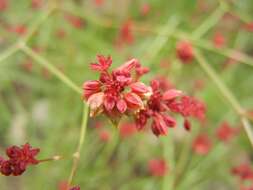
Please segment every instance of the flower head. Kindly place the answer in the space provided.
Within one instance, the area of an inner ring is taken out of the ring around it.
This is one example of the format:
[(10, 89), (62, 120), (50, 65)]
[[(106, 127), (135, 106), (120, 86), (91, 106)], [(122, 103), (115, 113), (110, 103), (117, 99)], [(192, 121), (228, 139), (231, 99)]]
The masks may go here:
[(168, 112), (170, 111), (167, 105), (165, 104), (170, 101), (174, 101), (177, 97), (181, 96), (182, 92), (174, 89), (167, 90), (166, 92), (162, 93), (162, 90), (160, 89), (160, 85), (159, 81), (155, 80), (151, 81), (152, 94), (149, 98), (146, 103), (145, 109), (141, 110), (140, 112), (136, 114), (136, 126), (139, 130), (144, 128), (150, 118), (152, 121), (151, 128), (153, 133), (157, 136), (162, 135), (166, 135), (167, 133), (167, 128), (169, 127), (173, 127), (176, 125), (176, 121)]
[(181, 63), (185, 63), (185, 64), (189, 63), (193, 60), (194, 56), (192, 44), (190, 42), (186, 41), (181, 41), (177, 43), (176, 50), (178, 58), (183, 62)]
[(166, 161), (163, 159), (152, 159), (151, 161), (150, 159), (148, 166), (149, 166), (149, 170), (152, 176), (161, 177), (165, 175), (166, 173), (168, 168), (167, 167)]
[(0, 171), (2, 174), (7, 176), (12, 175), (17, 176), (22, 174), (26, 169), (28, 165), (35, 165), (39, 163), (39, 161), (34, 157), (39, 153), (40, 149), (36, 148), (32, 148), (28, 143), (20, 147), (16, 146), (12, 146), (6, 149), (6, 155), (8, 156), (8, 160), (6, 160), (2, 158), (0, 160)]
[(136, 69), (141, 69), (140, 63), (136, 59), (132, 59), (124, 63), (124, 64), (110, 72), (109, 69), (112, 63), (112, 60), (110, 56), (107, 57), (100, 55), (96, 58), (98, 59), (98, 63), (91, 63), (91, 68), (101, 74), (99, 80), (94, 80), (88, 81), (83, 84), (83, 97), (87, 102), (90, 107), (91, 112), (91, 116), (95, 116), (101, 113), (103, 113), (109, 117), (112, 121), (118, 118), (121, 118), (123, 114), (129, 114), (137, 112), (144, 108), (144, 101), (151, 92), (151, 89), (143, 83), (139, 82), (140, 75)]
[(209, 138), (206, 134), (201, 134), (197, 136), (193, 142), (192, 146), (193, 150), (196, 154), (203, 155), (207, 155), (210, 150), (212, 146), (211, 140)]
[(238, 129), (231, 127), (230, 124), (224, 121), (219, 127), (216, 132), (216, 135), (219, 140), (224, 142), (228, 142), (229, 141), (237, 134), (238, 130)]

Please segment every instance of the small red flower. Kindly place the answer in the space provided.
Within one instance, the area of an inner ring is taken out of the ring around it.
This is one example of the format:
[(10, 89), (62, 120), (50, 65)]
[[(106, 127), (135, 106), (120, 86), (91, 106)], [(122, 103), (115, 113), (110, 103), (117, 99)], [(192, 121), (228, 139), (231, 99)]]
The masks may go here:
[(216, 32), (213, 38), (213, 41), (214, 45), (216, 48), (220, 48), (224, 46), (225, 42), (225, 38), (221, 33), (217, 32), (217, 34)]
[(8, 7), (8, 0), (0, 0), (0, 11), (5, 11)]
[(36, 148), (34, 149), (27, 143), (21, 147), (15, 146), (10, 147), (6, 149), (6, 155), (7, 155), (9, 159), (8, 160), (4, 160), (2, 157), (0, 160), (0, 172), (4, 175), (8, 176), (10, 175), (17, 176), (22, 174), (26, 169), (28, 165), (35, 165), (39, 163), (39, 161), (34, 157), (39, 153), (40, 149)]
[(27, 27), (25, 25), (21, 24), (17, 25), (15, 25), (10, 27), (9, 30), (9, 31), (17, 34), (18, 35), (25, 35), (27, 31)]
[(95, 5), (99, 7), (100, 6), (102, 6), (105, 2), (105, 0), (94, 0)]
[(42, 7), (43, 5), (43, 0), (32, 0), (31, 5), (33, 9), (38, 9)]
[(250, 22), (245, 25), (245, 29), (250, 32), (253, 32), (253, 22)]
[(240, 177), (241, 180), (253, 180), (253, 171), (249, 164), (243, 163), (245, 164), (242, 164), (233, 168), (232, 169), (232, 174), (236, 175), (236, 176)]
[(99, 130), (99, 139), (103, 142), (108, 142), (110, 140), (111, 136), (109, 131), (105, 130), (101, 130), (100, 132)]
[(201, 134), (197, 136), (193, 142), (192, 146), (193, 150), (196, 154), (203, 155), (204, 155), (208, 154), (212, 146), (211, 140), (209, 138), (206, 134)]
[[(205, 104), (201, 101), (196, 99), (196, 98), (188, 96), (182, 96), (182, 97), (177, 100), (179, 101), (168, 102), (168, 106), (171, 110), (172, 112), (179, 113), (185, 118), (185, 120), (189, 117), (193, 117), (197, 119), (201, 122), (204, 122), (205, 118), (206, 109)], [(187, 129), (189, 129), (190, 125), (187, 120), (184, 123), (184, 127)]]
[(194, 56), (192, 44), (190, 42), (186, 41), (181, 41), (177, 43), (176, 50), (178, 58), (183, 62), (181, 63), (185, 63), (185, 64), (189, 63), (193, 60)]
[(138, 130), (140, 130), (144, 128), (147, 123), (148, 119), (152, 119), (153, 121), (151, 125), (152, 132), (157, 136), (162, 135), (166, 135), (167, 133), (167, 128), (170, 127), (174, 127), (176, 124), (176, 120), (168, 114), (169, 109), (167, 105), (165, 104), (170, 101), (174, 101), (177, 97), (181, 95), (181, 92), (176, 90), (171, 89), (163, 93), (160, 87), (159, 81), (155, 80), (154, 79), (151, 83), (152, 93), (147, 102), (146, 108), (137, 113), (135, 120), (136, 120), (136, 126)]
[(120, 135), (122, 138), (126, 138), (131, 136), (136, 133), (136, 126), (132, 123), (125, 123), (121, 125), (120, 128)]
[(167, 167), (166, 161), (163, 159), (152, 159), (154, 160), (150, 160), (148, 166), (149, 164), (149, 170), (152, 176), (161, 177), (163, 177), (166, 173), (168, 168)]
[(79, 29), (83, 28), (85, 24), (84, 20), (81, 18), (70, 14), (66, 14), (65, 17), (65, 18), (74, 28)]
[(128, 20), (124, 22), (123, 23), (121, 27), (119, 32), (118, 43), (121, 44), (125, 44), (123, 43), (131, 45), (134, 41), (134, 37), (132, 29), (133, 29), (133, 24), (132, 20)]
[(229, 141), (237, 134), (238, 130), (238, 129), (231, 127), (229, 123), (225, 122), (223, 122), (219, 127), (216, 132), (217, 137), (220, 141), (227, 142)]
[(80, 190), (80, 187), (78, 186), (73, 187), (69, 187), (68, 182), (66, 181), (61, 181), (58, 185), (58, 190)]
[(75, 187), (70, 188), (70, 190), (80, 190), (80, 187), (79, 186), (75, 186)]
[(147, 3), (143, 3), (145, 4), (142, 4), (140, 8), (140, 12), (142, 16), (147, 16), (150, 11), (151, 8), (149, 4)]
[(106, 57), (102, 55), (98, 55), (97, 58), (98, 59), (98, 63), (91, 63), (91, 69), (97, 71), (101, 71), (99, 72), (105, 71), (110, 67), (112, 63), (112, 59), (111, 56)]

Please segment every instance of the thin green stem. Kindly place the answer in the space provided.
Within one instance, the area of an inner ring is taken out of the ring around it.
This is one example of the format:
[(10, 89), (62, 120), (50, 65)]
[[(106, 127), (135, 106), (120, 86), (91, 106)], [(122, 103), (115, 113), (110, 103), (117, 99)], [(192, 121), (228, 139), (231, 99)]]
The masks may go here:
[(213, 68), (209, 65), (204, 57), (199, 51), (195, 49), (195, 55), (198, 62), (201, 67), (213, 81), (217, 86), (221, 93), (227, 101), (231, 104), (233, 108), (241, 118), (244, 129), (249, 139), (252, 146), (253, 146), (253, 133), (251, 128), (250, 123), (246, 117), (245, 116), (245, 112), (238, 101), (233, 94), (228, 88), (222, 81), (218, 75)]
[(46, 68), (53, 74), (61, 80), (62, 82), (75, 91), (80, 94), (82, 94), (82, 89), (79, 87), (70, 79), (65, 75), (58, 69), (52, 65), (49, 61), (42, 57), (27, 46), (25, 44), (21, 44), (20, 47), (21, 50), (26, 54), (35, 60), (37, 63)]
[(84, 106), (82, 121), (80, 133), (79, 142), (76, 151), (73, 155), (73, 162), (71, 170), (68, 181), (68, 186), (70, 187), (73, 180), (73, 178), (77, 170), (78, 164), (79, 164), (80, 156), (83, 145), (85, 138), (86, 131), (87, 127), (88, 117), (89, 109), (87, 105), (86, 103)]
[(174, 147), (174, 143), (173, 138), (172, 140), (173, 135), (169, 136), (165, 136), (162, 140), (163, 146), (163, 151), (164, 157), (166, 161), (166, 162), (169, 166), (169, 173), (168, 170), (166, 174), (163, 178), (163, 190), (172, 190), (174, 189), (174, 185), (175, 175), (174, 176), (175, 170), (175, 158), (174, 151), (175, 153)]
[(170, 18), (165, 25), (161, 27), (161, 28), (158, 32), (157, 36), (145, 53), (144, 55), (147, 60), (149, 60), (149, 62), (152, 62), (157, 55), (158, 55), (161, 50), (165, 45), (167, 43), (168, 39), (172, 34), (179, 23), (179, 21), (177, 17), (175, 16), (171, 18)]
[(34, 23), (32, 23), (30, 27), (29, 27), (27, 32), (23, 38), (21, 38), (21, 41), (27, 42), (34, 34), (38, 29), (41, 24), (54, 12), (55, 8), (56, 7), (50, 7), (48, 11), (47, 9), (47, 11), (42, 13), (43, 14), (39, 17), (38, 21), (37, 19)]
[(19, 50), (19, 48), (17, 44), (14, 44), (14, 45), (10, 47), (0, 54), (0, 62), (4, 61), (6, 59), (15, 53)]
[(18, 40), (18, 42), (17, 42), (7, 49), (2, 53), (0, 55), (0, 62), (4, 61), (6, 59), (18, 51), (20, 47), (19, 44), (22, 43), (27, 43), (27, 42), (38, 29), (41, 24), (48, 18), (55, 9), (56, 8), (50, 8), (50, 9), (41, 15), (38, 20), (37, 20), (29, 27), (27, 32), (24, 37)]
[(195, 38), (199, 39), (201, 37), (217, 23), (221, 18), (224, 14), (225, 13), (225, 9), (223, 5), (220, 5), (204, 22), (194, 31), (192, 36)]

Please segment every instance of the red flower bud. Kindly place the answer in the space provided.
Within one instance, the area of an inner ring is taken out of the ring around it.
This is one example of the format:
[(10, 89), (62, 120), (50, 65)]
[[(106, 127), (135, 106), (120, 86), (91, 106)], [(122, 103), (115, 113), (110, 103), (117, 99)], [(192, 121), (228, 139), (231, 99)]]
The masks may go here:
[(92, 117), (100, 113), (101, 110), (102, 112), (101, 108), (102, 110), (102, 105), (104, 101), (104, 93), (102, 92), (101, 92), (91, 95), (87, 101), (88, 106), (89, 104), (90, 110), (90, 116)]
[(184, 63), (190, 63), (193, 59), (194, 55), (193, 54), (193, 49), (191, 43), (190, 43), (186, 41), (182, 41), (178, 43), (176, 49), (178, 58)]
[(182, 91), (174, 89), (169, 89), (171, 90), (166, 91), (163, 95), (162, 99), (166, 101), (172, 100), (182, 95)]
[(124, 98), (127, 104), (128, 108), (133, 109), (139, 109), (143, 108), (144, 105), (143, 104), (142, 100), (137, 94), (133, 93), (128, 93), (124, 95)]
[(130, 86), (131, 89), (133, 93), (135, 93), (139, 95), (143, 95), (147, 93), (151, 93), (151, 91), (150, 87), (146, 86), (144, 83), (140, 82), (134, 82), (136, 83), (132, 83)]
[(124, 113), (127, 109), (127, 105), (125, 101), (126, 100), (121, 99), (117, 101), (117, 105), (116, 105), (118, 110), (119, 110), (120, 113)]

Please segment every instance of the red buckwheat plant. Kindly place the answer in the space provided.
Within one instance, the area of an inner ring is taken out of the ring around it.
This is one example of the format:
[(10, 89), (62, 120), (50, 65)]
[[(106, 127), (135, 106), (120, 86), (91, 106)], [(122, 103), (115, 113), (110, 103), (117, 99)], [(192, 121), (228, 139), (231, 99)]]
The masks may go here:
[(20, 147), (16, 146), (12, 146), (6, 149), (6, 154), (8, 157), (8, 159), (3, 159), (5, 158), (0, 157), (0, 171), (3, 175), (7, 176), (11, 175), (16, 176), (23, 174), (23, 173), (29, 165), (35, 165), (39, 163), (39, 161), (35, 158), (36, 156), (40, 151), (40, 149), (36, 148), (32, 148), (28, 143)]
[(181, 91), (171, 88), (167, 90), (162, 89), (158, 80), (152, 80), (149, 87), (140, 81), (140, 77), (148, 71), (148, 68), (142, 67), (138, 60), (132, 59), (110, 72), (108, 70), (112, 63), (111, 56), (107, 57), (100, 55), (98, 57), (98, 63), (92, 63), (91, 66), (92, 69), (99, 72), (100, 76), (99, 80), (94, 80), (88, 81), (83, 84), (83, 97), (87, 102), (90, 107), (90, 116), (95, 116), (101, 113), (105, 114), (107, 116), (116, 124), (123, 115), (134, 116), (136, 127), (139, 131), (144, 128), (148, 122), (148, 120), (152, 120), (151, 125), (152, 132), (157, 136), (167, 134), (167, 127), (176, 127), (176, 120), (173, 118), (172, 113), (176, 113), (181, 114), (185, 119), (184, 126), (188, 131), (190, 128), (190, 123), (187, 118), (191, 116), (203, 121), (205, 117), (205, 107), (203, 103), (191, 97), (183, 95)]

